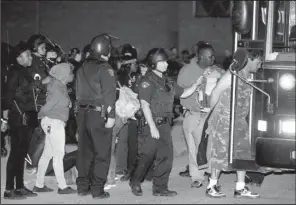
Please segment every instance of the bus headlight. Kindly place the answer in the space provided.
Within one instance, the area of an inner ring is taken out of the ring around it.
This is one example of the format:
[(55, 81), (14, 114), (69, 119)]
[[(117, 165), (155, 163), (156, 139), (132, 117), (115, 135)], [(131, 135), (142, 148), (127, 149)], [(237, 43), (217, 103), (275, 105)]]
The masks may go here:
[(258, 131), (266, 132), (267, 130), (267, 121), (262, 120), (258, 120), (258, 128), (257, 126)]
[(280, 132), (286, 134), (294, 134), (295, 132), (295, 119), (290, 119), (292, 120), (280, 120), (279, 122), (280, 128)]
[(282, 75), (279, 80), (279, 84), (282, 89), (286, 90), (290, 90), (294, 88), (295, 86), (295, 76), (289, 73), (285, 73), (287, 74)]

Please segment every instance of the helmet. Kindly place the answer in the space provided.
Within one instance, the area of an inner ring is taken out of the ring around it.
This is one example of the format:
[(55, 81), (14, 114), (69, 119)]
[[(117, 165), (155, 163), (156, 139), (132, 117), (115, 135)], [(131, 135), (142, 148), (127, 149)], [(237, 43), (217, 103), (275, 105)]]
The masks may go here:
[(162, 48), (154, 48), (152, 49), (148, 52), (146, 59), (147, 63), (147, 65), (152, 69), (156, 69), (156, 66), (157, 62), (163, 61), (167, 61), (168, 59), (168, 55), (164, 49)]
[(100, 57), (101, 55), (108, 56), (111, 52), (112, 46), (111, 37), (107, 34), (102, 34), (97, 36), (96, 36), (91, 40), (90, 47), (90, 53), (95, 56)]
[(45, 36), (41, 34), (35, 34), (33, 35), (29, 38), (28, 43), (30, 47), (31, 50), (35, 52), (37, 51), (39, 45), (44, 44), (42, 43), (47, 43)]
[(124, 46), (123, 44), (122, 50), (122, 54), (123, 58), (136, 59), (137, 59), (137, 52), (136, 48), (129, 44), (125, 44)]

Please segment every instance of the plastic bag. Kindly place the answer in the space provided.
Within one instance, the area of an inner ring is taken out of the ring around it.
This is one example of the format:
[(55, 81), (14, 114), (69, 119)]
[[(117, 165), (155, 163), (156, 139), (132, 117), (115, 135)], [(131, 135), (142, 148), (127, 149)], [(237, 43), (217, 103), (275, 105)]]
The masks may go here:
[(135, 113), (140, 109), (140, 103), (137, 97), (138, 94), (134, 93), (131, 89), (125, 86), (120, 86), (119, 90), (120, 94), (119, 93), (119, 98), (116, 102), (115, 107), (116, 114), (120, 117), (125, 118), (133, 118)]

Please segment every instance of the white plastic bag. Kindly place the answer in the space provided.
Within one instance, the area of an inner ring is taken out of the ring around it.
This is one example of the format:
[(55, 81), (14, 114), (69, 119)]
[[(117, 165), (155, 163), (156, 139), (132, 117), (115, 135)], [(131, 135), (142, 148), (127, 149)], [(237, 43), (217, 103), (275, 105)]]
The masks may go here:
[(139, 95), (135, 93), (131, 90), (131, 89), (125, 86), (120, 86), (119, 91), (119, 98), (116, 102), (115, 106), (115, 110), (117, 115), (122, 118), (133, 118), (135, 113), (140, 109), (140, 103), (137, 97)]

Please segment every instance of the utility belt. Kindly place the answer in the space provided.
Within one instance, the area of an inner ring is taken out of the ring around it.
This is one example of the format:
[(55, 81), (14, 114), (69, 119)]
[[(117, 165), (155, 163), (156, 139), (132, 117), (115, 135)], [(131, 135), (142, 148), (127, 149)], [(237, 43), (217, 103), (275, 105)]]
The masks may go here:
[(96, 111), (97, 112), (101, 112), (102, 110), (102, 106), (86, 105), (88, 104), (84, 105), (78, 105), (78, 108), (88, 110)]
[(77, 108), (82, 109), (83, 109), (88, 112), (88, 111), (92, 111), (99, 112), (101, 113), (101, 117), (102, 117), (106, 120), (108, 117), (106, 111), (105, 113), (104, 105), (97, 106), (86, 104), (80, 104), (76, 106), (76, 109), (77, 110), (78, 110)]
[[(173, 118), (165, 117), (156, 117), (154, 118), (153, 116), (153, 119), (156, 125), (159, 125), (157, 126), (162, 125), (168, 123), (170, 123), (172, 119)], [(143, 118), (139, 120), (140, 126), (142, 126), (142, 127), (148, 124), (146, 120), (145, 121), (145, 117), (143, 117)]]

